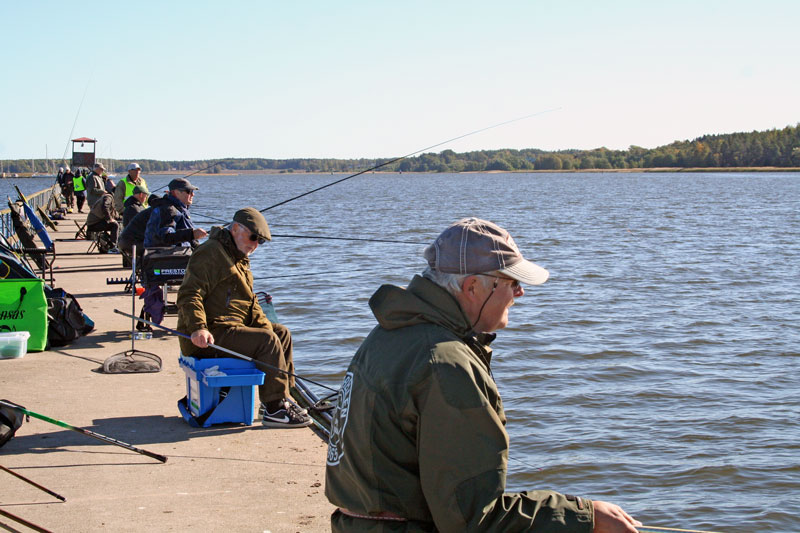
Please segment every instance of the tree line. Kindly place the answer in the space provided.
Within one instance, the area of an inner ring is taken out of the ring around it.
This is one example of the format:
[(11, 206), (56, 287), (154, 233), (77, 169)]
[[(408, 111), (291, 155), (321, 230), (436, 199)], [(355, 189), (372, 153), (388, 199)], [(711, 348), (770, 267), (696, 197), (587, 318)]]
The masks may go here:
[[(671, 144), (651, 149), (631, 145), (627, 150), (611, 150), (604, 147), (590, 150), (572, 150), (547, 151), (536, 149), (520, 149), (484, 150), (461, 153), (445, 150), (439, 153), (425, 153), (383, 166), (380, 170), (400, 172), (456, 172), (554, 170), (637, 169), (660, 168), (695, 168), (800, 167), (800, 124), (781, 129), (703, 136), (691, 141), (676, 141)], [(247, 171), (328, 173), (333, 172), (354, 172), (384, 164), (392, 159), (340, 159), (318, 158), (278, 159), (255, 158), (232, 158), (228, 159), (179, 161), (136, 160), (147, 174), (171, 171), (191, 172), (203, 169), (205, 173), (223, 173)], [(4, 160), (3, 165), (6, 172), (19, 173), (31, 172), (32, 164), (38, 169), (45, 169), (45, 160)], [(102, 159), (103, 163), (111, 170), (123, 173), (131, 160), (110, 160)]]

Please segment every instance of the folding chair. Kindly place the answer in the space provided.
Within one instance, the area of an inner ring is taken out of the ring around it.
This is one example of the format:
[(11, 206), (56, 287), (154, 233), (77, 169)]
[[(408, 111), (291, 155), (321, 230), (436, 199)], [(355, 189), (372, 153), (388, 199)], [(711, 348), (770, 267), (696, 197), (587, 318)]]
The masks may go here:
[(82, 225), (80, 225), (77, 221), (73, 221), (78, 228), (79, 228), (75, 235), (75, 240), (79, 239), (88, 240), (89, 238), (86, 231), (86, 222)]

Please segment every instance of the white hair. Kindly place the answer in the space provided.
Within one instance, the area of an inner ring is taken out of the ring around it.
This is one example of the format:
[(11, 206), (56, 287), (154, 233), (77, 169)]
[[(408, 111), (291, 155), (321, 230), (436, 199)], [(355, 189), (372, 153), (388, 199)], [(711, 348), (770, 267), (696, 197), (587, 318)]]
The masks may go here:
[[(435, 270), (428, 266), (421, 274), (424, 278), (428, 279), (439, 286), (448, 291), (451, 295), (456, 296), (462, 292), (462, 286), (464, 279), (475, 274), (466, 274), (466, 275), (446, 273)], [(482, 276), (478, 276), (484, 286), (488, 288), (490, 282), (488, 277)]]

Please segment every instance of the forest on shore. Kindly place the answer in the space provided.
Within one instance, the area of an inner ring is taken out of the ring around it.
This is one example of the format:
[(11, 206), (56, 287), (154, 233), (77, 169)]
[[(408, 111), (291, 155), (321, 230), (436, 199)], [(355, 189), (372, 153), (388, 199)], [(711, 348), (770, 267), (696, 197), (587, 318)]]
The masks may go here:
[[(678, 141), (653, 149), (631, 146), (626, 150), (613, 150), (602, 147), (590, 150), (575, 149), (554, 151), (531, 149), (480, 150), (462, 153), (447, 150), (437, 153), (424, 153), (386, 164), (396, 158), (370, 159), (297, 158), (293, 159), (238, 158), (183, 161), (168, 161), (145, 159), (126, 160), (100, 159), (110, 171), (123, 172), (128, 163), (135, 161), (141, 165), (145, 173), (175, 171), (217, 173), (254, 172), (354, 172), (379, 166), (381, 171), (408, 172), (455, 172), (561, 170), (610, 170), (664, 168), (699, 168), (800, 167), (800, 124), (781, 129), (703, 136), (690, 141)], [(3, 160), (4, 172), (25, 173), (46, 168), (45, 160)]]

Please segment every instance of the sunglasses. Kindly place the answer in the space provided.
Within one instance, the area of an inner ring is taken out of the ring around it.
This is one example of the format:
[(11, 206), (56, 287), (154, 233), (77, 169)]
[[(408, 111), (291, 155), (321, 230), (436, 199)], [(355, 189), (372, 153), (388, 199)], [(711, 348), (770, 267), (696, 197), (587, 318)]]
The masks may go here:
[(506, 277), (498, 276), (487, 274), (476, 274), (481, 276), (490, 277), (500, 280), (507, 280), (513, 282), (509, 284), (509, 285), (515, 293), (517, 291), (521, 288), (521, 284), (518, 280)]
[(266, 239), (260, 237), (251, 231), (250, 235), (248, 236), (249, 240), (255, 242), (257, 241), (259, 245), (265, 244), (266, 240)]

